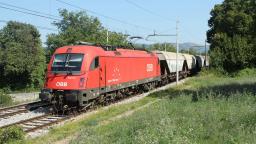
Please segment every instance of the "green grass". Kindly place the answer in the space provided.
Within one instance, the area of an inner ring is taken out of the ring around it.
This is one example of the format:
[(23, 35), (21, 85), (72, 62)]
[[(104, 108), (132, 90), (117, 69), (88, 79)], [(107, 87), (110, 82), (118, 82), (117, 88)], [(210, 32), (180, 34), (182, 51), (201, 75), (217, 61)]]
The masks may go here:
[(78, 133), (84, 129), (85, 129), (96, 126), (101, 123), (101, 122), (109, 119), (115, 116), (123, 113), (130, 110), (136, 109), (136, 108), (151, 102), (157, 98), (148, 97), (139, 101), (128, 104), (124, 104), (119, 106), (110, 107), (112, 108), (105, 110), (107, 109), (100, 108), (98, 113), (91, 115), (86, 118), (85, 119), (74, 122), (69, 123), (61, 127), (53, 129), (47, 135), (33, 139), (29, 139), (21, 143), (38, 144), (52, 143), (59, 140), (60, 140)]
[(13, 104), (13, 102), (11, 96), (7, 94), (6, 93), (5, 91), (0, 89), (0, 107), (3, 107), (8, 106), (12, 104)]
[[(137, 102), (114, 107), (108, 110), (102, 110), (98, 113), (78, 122), (74, 122), (66, 125), (60, 128), (54, 129), (47, 135), (42, 137), (26, 141), (26, 143), (51, 143), (55, 141), (63, 139), (69, 136), (73, 136), (71, 143), (187, 143), (203, 143), (256, 143), (256, 81), (256, 77), (251, 77), (250, 74), (242, 74), (237, 77), (232, 77), (222, 76), (218, 74), (205, 71), (198, 76), (192, 78), (183, 85), (173, 89), (169, 89), (161, 92), (155, 93)], [(109, 119), (130, 110), (132, 110), (151, 102), (157, 99), (161, 100), (149, 106), (135, 112), (131, 115), (110, 122)]]
[(23, 128), (21, 128), (17, 126), (11, 126), (13, 127), (9, 127), (4, 129), (0, 129), (0, 144), (13, 143), (13, 144), (18, 143), (24, 141), (24, 138), (25, 134), (22, 129)]
[(94, 127), (83, 129), (79, 136), (72, 142), (75, 143), (138, 143), (171, 143), (169, 142), (178, 143), (246, 143), (244, 142), (255, 143), (255, 134), (256, 108), (251, 98), (252, 94), (244, 94), (244, 99), (227, 101), (225, 100), (201, 100), (195, 103), (191, 103), (191, 98), (186, 95), (179, 95), (181, 97), (170, 100), (164, 99), (154, 105), (134, 114), (128, 118), (122, 119), (104, 126)]

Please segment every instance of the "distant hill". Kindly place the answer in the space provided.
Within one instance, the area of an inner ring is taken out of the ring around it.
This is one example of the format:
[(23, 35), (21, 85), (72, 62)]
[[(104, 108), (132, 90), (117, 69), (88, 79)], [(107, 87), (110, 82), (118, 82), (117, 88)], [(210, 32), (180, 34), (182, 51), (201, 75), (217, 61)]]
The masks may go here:
[[(188, 49), (194, 46), (198, 46), (199, 44), (187, 42), (185, 43), (180, 43), (179, 46), (180, 49)], [(174, 44), (175, 46), (177, 45), (175, 44)]]
[[(199, 50), (197, 51), (201, 50), (199, 51), (204, 52), (205, 51), (205, 47), (204, 44), (199, 44), (187, 42), (185, 43), (181, 43), (179, 46), (180, 51), (182, 49), (188, 50), (189, 48), (193, 48)], [(207, 46), (206, 48), (207, 52), (209, 50), (209, 46)], [(197, 47), (200, 46), (202, 47)], [(175, 43), (174, 45), (176, 45)]]
[[(198, 44), (190, 42), (186, 42), (184, 43), (180, 43), (179, 45), (179, 49), (182, 50), (182, 49), (185, 50), (189, 50), (187, 49), (192, 48), (194, 47), (194, 49), (197, 49), (201, 51), (202, 52), (204, 52), (205, 51), (204, 44)], [(149, 44), (135, 44), (136, 47), (144, 47), (148, 49), (152, 46)], [(170, 43), (175, 47), (176, 47), (176, 43)], [(209, 50), (209, 46), (206, 47), (207, 51)], [(196, 46), (203, 46), (201, 47), (195, 47)]]

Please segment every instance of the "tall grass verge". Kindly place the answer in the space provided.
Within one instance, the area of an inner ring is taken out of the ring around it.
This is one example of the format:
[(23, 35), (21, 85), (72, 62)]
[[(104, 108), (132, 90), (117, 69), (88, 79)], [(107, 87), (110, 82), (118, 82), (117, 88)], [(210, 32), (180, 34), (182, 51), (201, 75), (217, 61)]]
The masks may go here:
[[(71, 123), (61, 128), (53, 129), (48, 135), (28, 141), (30, 143), (52, 143), (58, 140), (62, 140), (69, 137), (68, 142), (71, 143), (119, 143), (200, 143), (208, 143), (212, 144), (219, 143), (256, 143), (256, 79), (254, 76), (246, 75), (242, 75), (238, 77), (232, 77), (208, 71), (204, 71), (197, 76), (192, 78), (184, 84), (180, 86), (152, 94), (148, 97), (136, 103), (116, 107), (106, 111), (102, 111), (83, 120), (77, 123)], [(109, 122), (111, 118), (146, 104), (156, 99), (159, 101), (128, 116), (126, 116)]]
[(151, 97), (162, 99), (157, 103), (153, 105), (135, 113), (131, 116), (110, 123), (105, 125), (90, 127), (81, 130), (78, 135), (70, 143), (146, 143), (208, 143), (212, 144), (219, 143), (256, 143), (256, 135), (256, 80), (249, 76), (245, 76), (234, 78), (227, 76), (218, 76), (214, 73), (210, 73), (208, 74), (203, 74), (198, 77), (191, 78), (191, 80), (183, 85), (174, 89), (170, 89), (160, 92), (154, 93)]
[(3, 129), (0, 130), (0, 144), (11, 144), (22, 143), (24, 141), (25, 135), (25, 134), (21, 128), (16, 126), (11, 126), (13, 127), (10, 127)]

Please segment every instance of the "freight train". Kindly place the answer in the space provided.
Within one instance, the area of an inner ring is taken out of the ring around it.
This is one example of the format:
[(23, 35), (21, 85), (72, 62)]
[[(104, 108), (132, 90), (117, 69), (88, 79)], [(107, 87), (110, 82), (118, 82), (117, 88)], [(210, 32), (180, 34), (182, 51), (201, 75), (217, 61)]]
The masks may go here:
[[(56, 109), (61, 110), (75, 107), (78, 108), (86, 108), (99, 103), (105, 103), (131, 95), (141, 93), (169, 83), (176, 79), (176, 53), (159, 51), (153, 51), (130, 49), (120, 47), (102, 46), (86, 43), (87, 44), (79, 45), (65, 46), (57, 49), (54, 53), (48, 65), (44, 87), (39, 95), (41, 101), (46, 101), (52, 103)], [(183, 78), (192, 73), (199, 71), (206, 63), (203, 57), (179, 53), (178, 56), (178, 63), (177, 68), (179, 72), (179, 78)]]

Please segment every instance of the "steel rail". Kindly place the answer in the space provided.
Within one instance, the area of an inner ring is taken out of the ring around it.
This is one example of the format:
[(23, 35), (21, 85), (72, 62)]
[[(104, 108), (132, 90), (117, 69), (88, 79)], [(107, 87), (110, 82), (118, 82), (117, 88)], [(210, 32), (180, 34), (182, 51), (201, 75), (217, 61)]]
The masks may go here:
[(36, 102), (32, 102), (21, 104), (8, 107), (0, 108), (0, 112), (8, 110), (17, 108), (22, 107), (26, 107), (28, 105), (34, 104), (41, 103), (41, 101), (34, 101)]
[(22, 113), (26, 113), (29, 111), (26, 109), (19, 109), (19, 110), (12, 112), (11, 112), (0, 114), (0, 119), (3, 119), (7, 117), (11, 116)]
[(59, 123), (68, 119), (74, 116), (55, 115), (53, 114), (46, 114), (44, 115), (38, 116), (33, 118), (20, 121), (0, 127), (2, 129), (17, 125), (21, 127), (25, 133), (27, 133), (34, 132), (34, 131), (42, 129), (46, 127), (51, 126), (55, 124)]
[[(1, 108), (0, 111), (0, 119), (4, 119), (4, 118), (18, 114), (24, 113), (28, 113), (29, 111), (29, 110), (33, 108), (34, 109), (42, 106), (46, 106), (48, 104), (45, 104), (40, 101), (35, 101), (37, 102), (33, 102), (22, 104), (9, 107)], [(30, 106), (30, 108), (26, 108), (28, 107)]]

